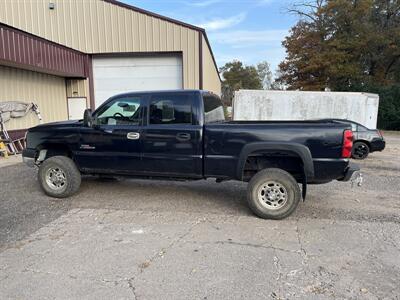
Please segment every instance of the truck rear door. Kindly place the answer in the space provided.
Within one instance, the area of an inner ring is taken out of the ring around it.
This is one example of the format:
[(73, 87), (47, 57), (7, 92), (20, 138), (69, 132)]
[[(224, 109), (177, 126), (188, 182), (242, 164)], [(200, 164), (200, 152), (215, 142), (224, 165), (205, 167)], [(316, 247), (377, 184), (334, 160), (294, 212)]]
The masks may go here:
[(147, 175), (192, 178), (202, 178), (202, 127), (195, 116), (198, 98), (194, 92), (167, 92), (152, 94), (148, 97), (147, 122), (143, 128), (142, 143), (142, 162)]

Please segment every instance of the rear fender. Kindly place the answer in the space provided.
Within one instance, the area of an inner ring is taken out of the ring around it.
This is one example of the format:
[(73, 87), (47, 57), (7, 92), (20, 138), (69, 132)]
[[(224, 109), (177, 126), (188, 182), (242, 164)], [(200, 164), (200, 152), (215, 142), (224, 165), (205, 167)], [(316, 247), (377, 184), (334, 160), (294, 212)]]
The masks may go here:
[(262, 153), (264, 150), (269, 153), (273, 152), (285, 154), (289, 154), (300, 158), (303, 164), (303, 180), (302, 185), (303, 195), (303, 199), (305, 199), (307, 187), (308, 180), (314, 177), (314, 166), (312, 156), (309, 148), (301, 144), (296, 143), (274, 142), (257, 142), (255, 143), (247, 144), (242, 150), (240, 154), (237, 169), (237, 173), (236, 175), (238, 180), (243, 180), (243, 173), (247, 158), (254, 153)]

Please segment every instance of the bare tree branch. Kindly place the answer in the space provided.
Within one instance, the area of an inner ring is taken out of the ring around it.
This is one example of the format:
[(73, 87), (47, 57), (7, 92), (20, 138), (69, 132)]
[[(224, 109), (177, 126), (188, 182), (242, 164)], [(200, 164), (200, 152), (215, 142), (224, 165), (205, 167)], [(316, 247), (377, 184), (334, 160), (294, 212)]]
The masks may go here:
[(321, 8), (323, 7), (324, 3), (327, 0), (313, 0), (311, 1), (306, 1), (294, 3), (294, 4), (287, 8), (287, 12), (293, 14), (308, 18), (315, 22), (317, 21), (316, 15)]
[(288, 9), (288, 12), (294, 14), (307, 17), (311, 19), (311, 20), (315, 22), (317, 21), (315, 17), (314, 17), (310, 14), (297, 10), (293, 9)]

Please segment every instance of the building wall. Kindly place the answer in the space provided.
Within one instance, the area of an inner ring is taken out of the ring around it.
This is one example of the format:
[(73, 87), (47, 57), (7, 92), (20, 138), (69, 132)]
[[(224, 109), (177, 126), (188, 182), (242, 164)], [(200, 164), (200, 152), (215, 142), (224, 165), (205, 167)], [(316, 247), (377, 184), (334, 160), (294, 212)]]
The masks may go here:
[(86, 104), (87, 108), (90, 108), (94, 109), (94, 107), (91, 107), (90, 98), (89, 84), (89, 80), (85, 79), (68, 79), (67, 77), (66, 82), (66, 92), (67, 98), (86, 98)]
[(221, 81), (218, 73), (215, 71), (215, 67), (212, 55), (210, 50), (205, 40), (204, 36), (202, 36), (203, 41), (202, 42), (203, 64), (203, 89), (206, 90), (211, 91), (220, 96), (221, 94)]
[[(152, 16), (141, 13), (100, 0), (51, 0), (56, 5), (54, 10), (49, 9), (49, 0), (0, 0), (0, 21), (9, 25), (34, 34), (63, 45), (88, 53), (148, 52), (182, 52), (184, 71), (183, 77), (184, 81), (184, 88), (199, 88), (199, 35), (198, 31)], [(215, 69), (208, 71), (211, 77), (216, 73)]]
[(84, 79), (66, 79), (67, 98), (68, 97), (84, 97), (88, 98), (90, 93), (89, 92), (89, 85), (88, 80)]
[[(0, 102), (11, 101), (32, 102), (38, 105), (40, 111), (43, 118), (43, 122), (48, 122), (59, 121), (68, 119), (66, 96), (66, 92), (65, 79), (60, 77), (24, 70), (4, 66), (0, 66)], [(40, 124), (35, 114), (32, 113), (22, 118), (13, 119), (6, 123), (6, 130), (24, 129)]]

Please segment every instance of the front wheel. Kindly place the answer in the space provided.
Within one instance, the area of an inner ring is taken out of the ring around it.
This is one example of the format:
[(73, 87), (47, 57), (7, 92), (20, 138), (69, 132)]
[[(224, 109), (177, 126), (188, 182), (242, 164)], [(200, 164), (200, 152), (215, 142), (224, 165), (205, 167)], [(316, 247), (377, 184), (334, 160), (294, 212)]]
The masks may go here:
[(248, 203), (253, 212), (258, 216), (265, 219), (283, 219), (291, 215), (297, 207), (301, 198), (301, 192), (298, 183), (292, 175), (281, 169), (271, 168), (269, 169), (265, 169), (257, 173), (250, 181), (248, 185)]
[(38, 178), (41, 186), (44, 192), (49, 196), (57, 198), (65, 198), (73, 195), (79, 190), (81, 182), (81, 175), (74, 162), (70, 158), (63, 156), (54, 156), (44, 161), (40, 166), (38, 174)]

